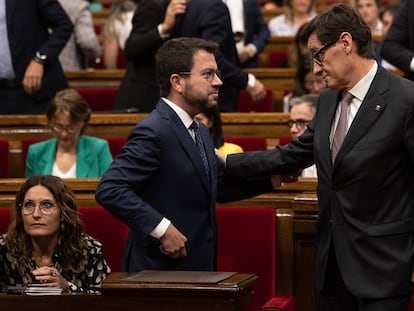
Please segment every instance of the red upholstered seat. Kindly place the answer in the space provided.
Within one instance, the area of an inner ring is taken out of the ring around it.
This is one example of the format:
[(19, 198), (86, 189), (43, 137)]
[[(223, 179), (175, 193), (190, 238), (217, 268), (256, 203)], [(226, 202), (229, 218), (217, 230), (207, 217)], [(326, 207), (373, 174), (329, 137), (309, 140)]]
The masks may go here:
[(104, 247), (105, 258), (113, 271), (121, 271), (121, 267), (125, 243), (128, 231), (128, 227), (118, 219), (111, 215), (108, 211), (101, 207), (83, 207), (78, 210), (85, 225), (85, 232), (102, 243)]
[(286, 50), (276, 50), (274, 51), (270, 51), (268, 55), (269, 59), (269, 67), (279, 68), (284, 66), (281, 66), (287, 61), (288, 57), (288, 51)]
[(238, 112), (272, 112), (274, 111), (273, 94), (272, 90), (268, 89), (266, 91), (266, 96), (262, 101), (254, 103), (246, 90), (241, 90), (240, 93), (238, 105)]
[(279, 140), (279, 145), (281, 145), (282, 146), (287, 144), (293, 139), (292, 136), (282, 136), (284, 137), (280, 137)]
[(265, 137), (245, 137), (242, 136), (238, 137), (225, 137), (225, 142), (236, 144), (243, 148), (243, 151), (249, 151), (266, 150), (267, 148), (267, 142)]
[[(257, 275), (259, 279), (254, 288), (254, 296), (252, 304), (248, 310), (251, 311), (259, 311), (265, 303), (275, 296), (276, 282), (276, 218), (274, 208), (224, 207), (217, 207), (216, 212), (217, 216), (218, 236), (218, 271), (232, 271), (242, 273), (248, 273)], [(288, 306), (294, 303), (293, 297), (287, 296), (285, 297), (280, 297), (279, 304), (282, 310), (287, 310), (282, 306)]]
[(266, 302), (262, 309), (262, 311), (277, 311), (281, 310), (286, 311), (295, 311), (295, 297), (291, 296), (275, 296), (277, 297), (273, 297), (267, 302)]
[(0, 234), (6, 233), (9, 225), (10, 225), (11, 221), (12, 213), (12, 209), (10, 208), (0, 208)]
[(109, 137), (111, 138), (106, 138), (106, 139), (108, 142), (113, 159), (114, 158), (119, 154), (120, 150), (125, 143), (126, 142), (126, 138), (124, 137)]
[(26, 158), (28, 153), (28, 149), (31, 144), (39, 142), (44, 140), (45, 139), (41, 139), (37, 138), (39, 139), (25, 139), (21, 141), (22, 157), (21, 155), (22, 161), (22, 177), (26, 176), (25, 175)]
[(9, 144), (7, 140), (0, 140), (0, 178), (8, 178), (10, 177), (9, 170)]
[(90, 107), (93, 112), (104, 111), (112, 111), (115, 99), (118, 89), (113, 87), (102, 88), (77, 88), (77, 90), (80, 94), (86, 101)]

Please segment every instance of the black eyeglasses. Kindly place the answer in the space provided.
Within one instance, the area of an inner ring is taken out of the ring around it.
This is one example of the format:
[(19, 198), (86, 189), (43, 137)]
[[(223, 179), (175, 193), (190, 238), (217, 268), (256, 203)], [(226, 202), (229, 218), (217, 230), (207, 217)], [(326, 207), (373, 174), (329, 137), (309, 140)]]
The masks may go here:
[(298, 119), (294, 120), (290, 119), (287, 123), (288, 127), (290, 128), (295, 124), (298, 129), (300, 130), (306, 127), (307, 125), (311, 120)]
[[(221, 78), (221, 72), (219, 69), (215, 70), (211, 69), (209, 69), (200, 73), (200, 77), (201, 76), (206, 80), (211, 83), (214, 79), (216, 75), (219, 78)], [(179, 72), (179, 75), (182, 76), (188, 76), (196, 73), (190, 72)]]
[(70, 126), (64, 126), (57, 124), (51, 124), (51, 129), (56, 132), (60, 133), (64, 131), (65, 131), (70, 134), (72, 134), (79, 130), (79, 127), (68, 125)]
[(321, 54), (327, 49), (334, 45), (337, 41), (336, 39), (335, 41), (328, 43), (324, 45), (320, 48), (314, 52), (311, 52), (311, 57), (312, 61), (319, 65), (320, 67), (321, 65), (322, 67), (323, 61), (321, 58)]

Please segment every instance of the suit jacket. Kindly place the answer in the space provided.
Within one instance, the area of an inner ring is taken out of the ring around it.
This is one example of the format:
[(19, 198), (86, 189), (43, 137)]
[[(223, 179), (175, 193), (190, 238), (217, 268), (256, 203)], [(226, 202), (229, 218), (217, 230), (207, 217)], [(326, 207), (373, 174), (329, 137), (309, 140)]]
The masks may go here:
[[(63, 48), (69, 38), (72, 31), (72, 23), (63, 9), (57, 0), (6, 0), (7, 31), (14, 70), (18, 81), (22, 81), (28, 64), (32, 61), (37, 51), (48, 56), (48, 60), (44, 67), (44, 72), (41, 89), (32, 97), (36, 100), (43, 101), (53, 97), (57, 91), (67, 87), (67, 83), (58, 58), (60, 52)], [(54, 31), (49, 35), (50, 29)]]
[(83, 0), (59, 0), (59, 1), (71, 20), (74, 26), (74, 31), (66, 45), (59, 55), (59, 58), (63, 68), (66, 71), (73, 71), (85, 69), (95, 64), (96, 59), (101, 56), (102, 49), (96, 35), (93, 23), (92, 15), (87, 1)]
[(227, 7), (222, 0), (191, 0), (187, 5), (186, 13), (177, 17), (176, 24), (172, 36), (177, 37), (197, 37), (218, 42), (220, 49), (216, 56), (218, 66), (222, 73), (223, 86), (219, 89), (219, 107), (220, 111), (237, 111), (239, 92), (247, 87), (248, 75), (241, 69), (235, 44), (234, 39), (229, 12)]
[[(208, 179), (197, 147), (188, 130), (177, 115), (164, 101), (160, 100), (156, 107), (147, 118), (141, 120), (130, 134), (125, 145), (102, 178), (96, 190), (96, 199), (106, 209), (130, 227), (126, 243), (122, 269), (126, 271), (139, 271), (147, 269), (186, 270), (216, 270), (216, 246), (217, 240), (215, 207), (218, 185), (217, 159), (208, 129), (204, 125), (200, 125), (201, 136), (203, 140), (210, 169), (210, 175)], [(160, 252), (158, 239), (152, 237), (148, 234), (159, 224), (163, 217), (168, 218), (176, 228), (186, 236), (188, 240), (186, 244), (187, 256), (178, 260), (174, 260)], [(270, 187), (270, 179), (261, 183), (246, 185), (245, 192), (240, 184), (229, 182), (229, 189), (221, 187), (219, 197), (228, 199), (253, 195), (263, 191), (263, 187)]]
[[(109, 147), (108, 142), (105, 140), (89, 136), (81, 135), (78, 141), (78, 147), (76, 163), (76, 178), (97, 178), (102, 176), (112, 161), (112, 156)], [(57, 140), (55, 138), (30, 145), (26, 161), (26, 168), (25, 177), (29, 177), (41, 174), (51, 174), (56, 155)]]
[(321, 94), (316, 115), (305, 133), (297, 140), (292, 140), (288, 145), (260, 153), (227, 155), (226, 174), (242, 176), (276, 173), (288, 173), (307, 166), (315, 162), (317, 167), (318, 183), (319, 214), (317, 222), (317, 243), (316, 274), (318, 290), (323, 287), (328, 256), (331, 243), (335, 246), (337, 262), (347, 288), (357, 297), (380, 298), (410, 294), (412, 290), (410, 279), (414, 263), (414, 83), (390, 73), (380, 67), (339, 151), (334, 166), (331, 160), (330, 141), (329, 137), (339, 98), (338, 91), (328, 89)]
[(381, 50), (381, 56), (386, 60), (404, 72), (405, 76), (411, 80), (414, 80), (414, 72), (410, 70), (410, 63), (414, 56), (414, 1), (410, 0), (401, 0), (399, 12), (394, 16), (393, 23), (384, 39)]
[(164, 41), (160, 36), (157, 27), (163, 20), (169, 0), (142, 0), (134, 14), (132, 22), (133, 26), (130, 35), (125, 44), (124, 54), (128, 62), (126, 72), (118, 91), (114, 105), (114, 110), (124, 110), (130, 108), (134, 108), (139, 110), (139, 112), (151, 112), (154, 108), (159, 98), (159, 90), (156, 77), (155, 60), (154, 55)]
[(245, 31), (245, 45), (252, 43), (257, 49), (257, 55), (242, 65), (245, 69), (246, 68), (258, 67), (258, 61), (257, 56), (265, 47), (269, 41), (270, 37), (270, 33), (262, 13), (261, 8), (257, 0), (243, 0), (244, 21)]

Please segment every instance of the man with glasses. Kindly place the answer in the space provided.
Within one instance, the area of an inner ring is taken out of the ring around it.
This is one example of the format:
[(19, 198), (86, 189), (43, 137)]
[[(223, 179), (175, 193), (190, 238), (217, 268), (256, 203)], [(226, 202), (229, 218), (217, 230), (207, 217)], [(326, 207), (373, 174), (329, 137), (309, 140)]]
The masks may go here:
[(340, 4), (317, 16), (305, 27), (304, 36), (312, 56), (314, 74), (321, 76), (327, 83), (328, 89), (320, 94), (317, 111), (303, 135), (286, 146), (261, 152), (227, 155), (225, 173), (227, 177), (249, 178), (273, 174), (286, 174), (316, 163), (318, 175), (318, 192), (319, 214), (317, 222), (316, 257), (316, 284), (320, 294), (321, 309), (325, 311), (389, 311), (408, 311), (413, 286), (414, 246), (414, 83), (392, 73), (379, 66), (374, 59), (374, 47), (370, 29), (351, 6)]
[[(272, 190), (269, 179), (247, 183), (245, 191), (241, 181), (228, 183), (226, 188), (219, 186), (217, 160), (208, 128), (195, 120), (195, 116), (206, 109), (217, 105), (219, 88), (223, 85), (215, 58), (217, 44), (203, 39), (183, 37), (167, 41), (156, 53), (157, 74), (161, 97), (157, 105), (147, 118), (140, 121), (130, 134), (121, 152), (114, 160), (101, 179), (95, 194), (97, 201), (114, 215), (129, 226), (129, 230), (122, 269), (131, 272), (149, 269), (162, 270), (215, 270), (217, 242), (215, 210), (216, 198), (220, 200), (237, 199), (257, 194), (265, 189)], [(235, 189), (235, 198), (227, 197), (227, 191)]]

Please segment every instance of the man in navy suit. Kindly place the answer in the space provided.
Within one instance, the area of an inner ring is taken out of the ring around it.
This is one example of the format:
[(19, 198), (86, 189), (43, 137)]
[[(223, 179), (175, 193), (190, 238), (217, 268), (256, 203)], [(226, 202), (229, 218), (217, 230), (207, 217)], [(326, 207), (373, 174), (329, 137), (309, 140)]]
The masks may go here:
[[(312, 56), (314, 74), (322, 76), (329, 88), (321, 93), (316, 114), (304, 134), (286, 146), (262, 152), (227, 155), (225, 174), (229, 176), (247, 177), (265, 174), (286, 174), (316, 163), (318, 179), (318, 191), (319, 213), (317, 221), (316, 272), (317, 287), (320, 292), (322, 311), (374, 311), (408, 311), (413, 285), (414, 245), (414, 83), (387, 71), (374, 60), (373, 42), (370, 30), (353, 8), (343, 4), (334, 7), (314, 18), (305, 28), (304, 37)], [(346, 135), (335, 156), (339, 133)], [(350, 93), (348, 102), (341, 99), (344, 92)]]
[(381, 51), (381, 56), (390, 63), (403, 71), (406, 77), (411, 80), (414, 80), (414, 1), (410, 0), (401, 0), (400, 4), (400, 8), (398, 12), (394, 17), (393, 22), (382, 44)]
[(214, 55), (217, 48), (217, 43), (197, 38), (178, 38), (167, 41), (159, 50), (156, 56), (158, 81), (161, 97), (156, 107), (147, 118), (143, 119), (130, 134), (126, 143), (102, 178), (96, 190), (96, 199), (105, 208), (129, 226), (129, 230), (122, 268), (126, 271), (139, 271), (147, 269), (184, 270), (216, 270), (216, 250), (217, 244), (215, 206), (217, 196), (222, 201), (244, 198), (272, 189), (270, 178), (254, 181), (246, 181), (234, 179), (230, 181), (219, 180), (217, 162), (212, 141), (208, 129), (200, 122), (199, 128), (203, 145), (205, 164), (195, 142), (197, 133), (192, 127), (195, 115), (207, 108), (217, 105), (219, 90), (222, 83)]
[(0, 114), (44, 114), (48, 103), (57, 91), (67, 87), (67, 82), (58, 58), (60, 52), (64, 47), (72, 32), (72, 24), (69, 18), (57, 0), (0, 0)]

